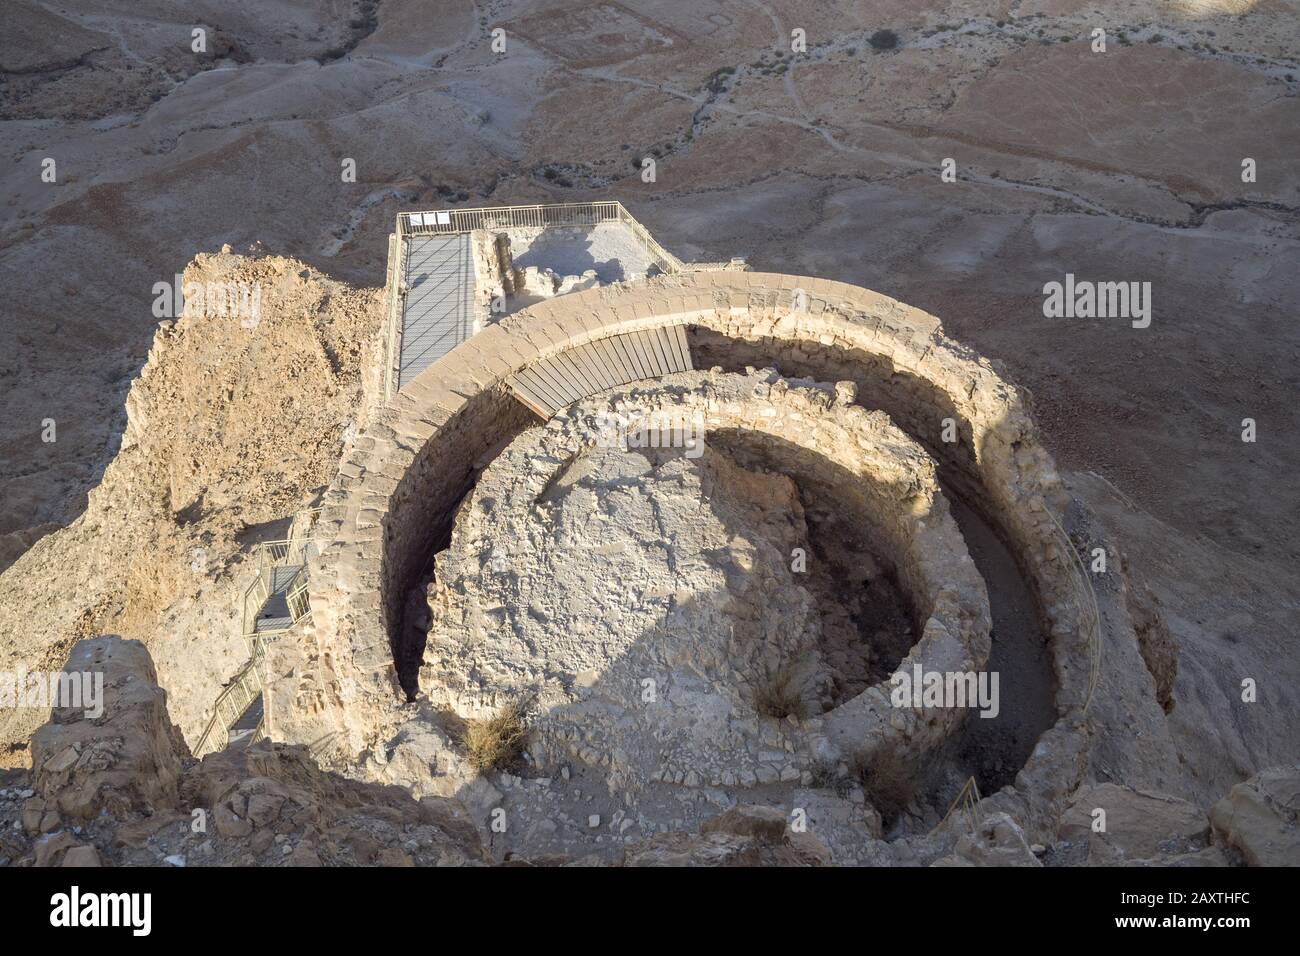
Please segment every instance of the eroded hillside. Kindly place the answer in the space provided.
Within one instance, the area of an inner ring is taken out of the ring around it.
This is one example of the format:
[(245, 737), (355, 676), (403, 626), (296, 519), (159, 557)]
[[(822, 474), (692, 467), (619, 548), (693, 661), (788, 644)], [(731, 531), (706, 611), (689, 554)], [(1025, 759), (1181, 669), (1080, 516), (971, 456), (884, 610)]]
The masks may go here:
[[(224, 253), (199, 256), (183, 274), (193, 293), (208, 288), (259, 289), (258, 315), (209, 308), (212, 297), (191, 296), (192, 314), (162, 321), (147, 362), (129, 394), (121, 448), (90, 495), (86, 511), (66, 528), (45, 536), (0, 577), (0, 670), (58, 670), (76, 639), (110, 632), (146, 642), (173, 697), (173, 719), (192, 734), (205, 717), (220, 686), (247, 658), (238, 619), (241, 565), (252, 542), (281, 536), (282, 524), (332, 478), (345, 443), (363, 426), (377, 390), (379, 308), (376, 294), (331, 281), (295, 260), (271, 256), (242, 257)], [(5, 763), (24, 764), (27, 737), (46, 717), (39, 712), (6, 709), (0, 723)]]

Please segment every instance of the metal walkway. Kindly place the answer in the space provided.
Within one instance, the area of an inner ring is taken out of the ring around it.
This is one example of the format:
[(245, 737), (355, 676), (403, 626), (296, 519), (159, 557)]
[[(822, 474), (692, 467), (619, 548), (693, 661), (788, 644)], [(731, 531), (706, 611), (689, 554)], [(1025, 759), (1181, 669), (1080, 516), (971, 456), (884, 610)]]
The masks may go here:
[(258, 633), (280, 630), (291, 627), (295, 619), (288, 600), (290, 592), (296, 583), (299, 572), (303, 570), (304, 565), (288, 565), (272, 568), (268, 595), (263, 605), (258, 611), (255, 618), (254, 629)]
[(526, 405), (544, 419), (548, 419), (560, 409), (595, 393), (636, 381), (693, 369), (684, 325), (672, 325), (664, 327), (609, 336), (549, 356), (523, 369), (508, 379), (512, 392)]
[[(450, 209), (398, 213), (395, 231), (389, 236), (385, 307), (383, 389), (388, 400), (430, 365), (473, 334), (475, 312), (483, 307), (476, 299), (472, 235), (514, 230), (540, 233), (553, 228), (580, 229), (594, 236), (597, 229), (616, 224), (625, 230), (630, 244), (622, 254), (616, 248), (584, 249), (588, 257), (577, 261), (584, 268), (607, 269), (606, 278), (614, 277), (633, 263), (635, 273), (644, 264), (664, 273), (747, 269), (743, 260), (685, 263), (669, 252), (618, 201)], [(607, 261), (598, 260), (595, 255), (608, 255)]]
[(239, 749), (245, 748), (258, 739), (264, 718), (264, 698), (262, 694), (258, 694), (252, 701), (237, 721), (229, 728), (227, 747)]
[(400, 360), (398, 379), (399, 390), (436, 360), (473, 334), (473, 320), (471, 308), (474, 279), (470, 233), (446, 235), (411, 236), (407, 239), (405, 268), (406, 290), (401, 319)]
[(230, 747), (242, 748), (266, 737), (266, 643), (281, 638), (299, 623), (310, 620), (311, 612), (308, 590), (308, 560), (320, 551), (312, 536), (321, 509), (313, 508), (295, 515), (287, 539), (259, 543), (254, 549), (256, 572), (243, 594), (242, 631), (249, 648), (249, 660), (230, 680), (217, 697), (211, 716), (192, 752), (198, 758)]

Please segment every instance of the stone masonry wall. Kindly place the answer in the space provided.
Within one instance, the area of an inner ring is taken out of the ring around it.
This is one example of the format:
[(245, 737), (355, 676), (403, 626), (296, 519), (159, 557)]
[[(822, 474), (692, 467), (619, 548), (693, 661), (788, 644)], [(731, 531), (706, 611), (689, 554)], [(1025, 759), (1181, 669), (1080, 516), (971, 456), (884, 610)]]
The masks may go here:
[[(461, 496), (473, 462), (520, 421), (499, 389), (507, 375), (549, 354), (604, 336), (683, 321), (745, 347), (774, 348), (809, 362), (829, 353), (845, 363), (861, 362), (859, 373), (833, 376), (860, 381), (860, 401), (888, 398), (881, 406), (965, 481), (962, 490), (998, 526), (1018, 554), (1044, 608), (1057, 670), (1059, 721), (1042, 753), (1055, 777), (1078, 775), (1071, 755), (1080, 753), (1090, 668), (1089, 635), (1081, 616), (1088, 598), (1048, 510), (1062, 511), (1067, 500), (1050, 458), (1040, 446), (1020, 392), (998, 375), (990, 363), (943, 336), (937, 318), (866, 289), (822, 279), (750, 272), (703, 272), (598, 288), (549, 300), (492, 325), (431, 367), (381, 411), (326, 494), (322, 530), (329, 542), (311, 570), (315, 626), (295, 658), (282, 661), (283, 698), (306, 704), (279, 710), (274, 735), (296, 741), (334, 732), (339, 754), (357, 754), (399, 721), (402, 707), (383, 608), (399, 601), (431, 554), (431, 528), (443, 519), (437, 509)], [(956, 448), (931, 442), (938, 421), (955, 417), (962, 440)]]
[[(801, 485), (829, 488), (857, 540), (870, 541), (882, 560), (891, 563), (920, 616), (917, 641), (899, 667), (910, 674), (914, 664), (927, 672), (977, 672), (989, 656), (991, 620), (986, 590), (936, 482), (934, 461), (883, 414), (855, 404), (853, 386), (785, 380), (770, 370), (743, 375), (695, 371), (598, 394), (557, 415), (547, 428), (530, 430), (490, 467), (456, 520), (456, 534), (439, 573), (449, 573), (437, 601), (437, 651), (427, 651), (421, 689), (436, 708), (449, 707), (466, 719), (494, 712), (502, 700), (547, 696), (545, 723), (561, 723), (569, 707), (580, 707), (580, 718), (560, 736), (560, 746), (578, 755), (594, 752), (628, 780), (639, 776), (621, 763), (662, 737), (649, 728), (627, 729), (646, 715), (621, 711), (617, 694), (605, 705), (616, 710), (597, 720), (575, 689), (583, 683), (556, 663), (567, 658), (544, 627), (530, 627), (527, 613), (515, 628), (483, 609), (527, 605), (517, 583), (547, 572), (532, 559), (499, 577), (482, 568), (483, 550), (490, 541), (494, 560), (501, 560), (536, 528), (538, 502), (574, 462), (609, 440), (606, 429), (615, 416), (646, 416), (646, 421), (699, 421), (708, 437), (723, 431), (743, 431), (772, 466)], [(885, 744), (918, 753), (935, 747), (956, 729), (967, 712), (959, 708), (897, 708), (890, 702), (888, 681), (879, 683), (823, 715), (809, 716), (794, 726), (769, 721), (790, 746), (775, 749), (790, 755), (780, 766), (764, 761), (774, 748), (761, 744), (757, 718), (743, 690), (762, 670), (744, 666), (738, 647), (716, 654), (703, 650), (719, 636), (689, 616), (656, 636), (656, 653), (677, 661), (724, 661), (735, 720), (704, 730), (692, 752), (653, 758), (653, 773), (721, 785), (726, 774), (749, 783), (810, 777), (819, 761), (854, 763)], [(600, 573), (573, 556), (583, 580)], [(562, 629), (566, 641), (583, 625), (574, 620)], [(587, 636), (601, 644), (614, 638)], [(522, 642), (517, 627), (530, 634)]]

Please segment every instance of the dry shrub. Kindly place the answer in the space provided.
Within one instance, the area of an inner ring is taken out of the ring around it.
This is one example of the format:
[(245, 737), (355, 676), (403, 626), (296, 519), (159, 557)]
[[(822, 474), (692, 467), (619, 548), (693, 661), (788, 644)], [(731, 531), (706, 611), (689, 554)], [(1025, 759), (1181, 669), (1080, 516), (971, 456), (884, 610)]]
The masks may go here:
[(804, 716), (805, 705), (802, 697), (802, 684), (794, 666), (788, 664), (784, 664), (775, 670), (767, 669), (759, 680), (753, 683), (753, 705), (759, 714), (779, 719), (783, 719), (791, 715), (801, 718)]
[(508, 704), (491, 717), (468, 720), (462, 740), (469, 761), (479, 773), (483, 773), (496, 768), (506, 767), (515, 762), (522, 753), (527, 736), (523, 708), (517, 704)]
[(881, 816), (882, 822), (886, 829), (893, 825), (918, 796), (921, 773), (915, 761), (897, 748), (887, 745), (875, 748), (867, 754), (858, 756), (854, 761), (853, 770), (860, 781), (867, 799)]

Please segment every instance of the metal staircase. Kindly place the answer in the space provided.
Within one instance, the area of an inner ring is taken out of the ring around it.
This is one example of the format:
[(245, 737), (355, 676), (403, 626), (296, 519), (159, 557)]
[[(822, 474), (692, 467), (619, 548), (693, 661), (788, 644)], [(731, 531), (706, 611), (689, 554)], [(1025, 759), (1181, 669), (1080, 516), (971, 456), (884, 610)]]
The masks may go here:
[(243, 594), (242, 632), (249, 649), (249, 660), (231, 679), (216, 700), (211, 718), (193, 751), (196, 757), (231, 748), (245, 747), (265, 737), (266, 707), (263, 691), (265, 684), (266, 642), (278, 639), (295, 626), (310, 618), (307, 562), (318, 550), (313, 534), (319, 508), (299, 514), (293, 519), (288, 538), (256, 545), (255, 552), (257, 571)]

